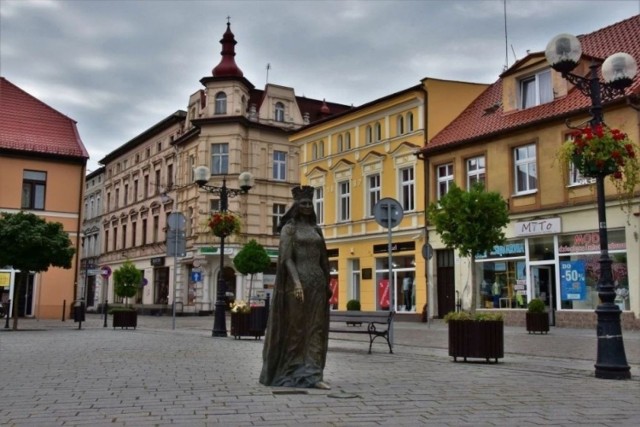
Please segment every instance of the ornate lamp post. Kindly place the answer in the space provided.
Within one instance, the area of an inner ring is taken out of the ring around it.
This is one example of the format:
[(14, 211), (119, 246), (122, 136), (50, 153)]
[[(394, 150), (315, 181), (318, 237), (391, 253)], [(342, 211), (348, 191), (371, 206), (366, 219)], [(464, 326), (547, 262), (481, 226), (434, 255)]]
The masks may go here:
[[(624, 95), (625, 89), (632, 83), (637, 71), (637, 64), (633, 57), (625, 53), (616, 53), (607, 58), (602, 65), (602, 72), (605, 82), (600, 81), (597, 72), (598, 65), (592, 62), (588, 78), (570, 73), (578, 64), (582, 55), (582, 49), (579, 41), (575, 36), (568, 34), (560, 34), (550, 41), (545, 51), (545, 55), (552, 68), (559, 72), (583, 94), (591, 99), (591, 116), (590, 125), (594, 127), (603, 123), (602, 103)], [(597, 361), (595, 365), (595, 377), (606, 379), (630, 379), (630, 368), (627, 363), (622, 335), (620, 318), (621, 314), (620, 308), (614, 303), (615, 295), (611, 264), (612, 262), (608, 254), (608, 243), (605, 202), (604, 180), (608, 172), (600, 172), (595, 175), (596, 187), (600, 245), (600, 274), (597, 285), (600, 303), (596, 309), (598, 342), (597, 351)]]
[[(241, 173), (238, 178), (240, 189), (231, 189), (226, 187), (226, 177), (223, 176), (222, 187), (212, 186), (207, 184), (211, 176), (209, 168), (205, 166), (201, 166), (194, 169), (195, 181), (200, 188), (210, 193), (218, 195), (220, 199), (220, 212), (226, 212), (228, 208), (228, 198), (248, 193), (252, 186), (253, 175), (248, 172)], [(227, 337), (225, 305), (226, 284), (223, 275), (224, 271), (224, 245), (225, 237), (220, 235), (220, 255), (219, 260), (220, 266), (217, 285), (214, 319), (214, 323), (212, 333), (212, 337)]]

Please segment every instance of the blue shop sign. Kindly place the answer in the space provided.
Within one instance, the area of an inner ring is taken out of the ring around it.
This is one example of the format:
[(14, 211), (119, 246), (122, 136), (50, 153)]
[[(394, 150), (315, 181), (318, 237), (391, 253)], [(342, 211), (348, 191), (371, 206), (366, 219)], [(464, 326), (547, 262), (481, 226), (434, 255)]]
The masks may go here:
[(563, 301), (572, 300), (586, 300), (586, 285), (585, 264), (584, 260), (575, 260), (573, 261), (561, 261), (560, 264), (561, 292), (561, 298)]
[(491, 258), (521, 257), (525, 257), (525, 246), (524, 241), (517, 241), (515, 242), (511, 242), (504, 245), (495, 245), (492, 249), (489, 253), (476, 254), (476, 260)]

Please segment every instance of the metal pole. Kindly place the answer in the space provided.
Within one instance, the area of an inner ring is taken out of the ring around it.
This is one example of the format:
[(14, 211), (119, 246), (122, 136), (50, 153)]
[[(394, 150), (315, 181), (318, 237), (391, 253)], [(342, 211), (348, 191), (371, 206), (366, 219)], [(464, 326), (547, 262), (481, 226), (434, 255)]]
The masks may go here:
[(178, 260), (177, 262), (178, 256), (177, 258), (178, 250), (178, 237), (179, 228), (176, 223), (176, 227), (172, 230), (174, 234), (175, 241), (174, 246), (174, 259), (173, 282), (173, 287), (172, 320), (172, 329), (175, 330), (176, 326), (176, 298), (177, 276), (177, 266)]
[(7, 307), (7, 309), (5, 326), (4, 327), (5, 329), (9, 329), (9, 320), (11, 313), (11, 301), (10, 299), (6, 301)]
[[(225, 303), (226, 285), (224, 278), (224, 243), (225, 237), (221, 235), (220, 250), (220, 256), (219, 258), (220, 266), (217, 285), (214, 319), (214, 323), (212, 333), (212, 337), (227, 337), (226, 320), (226, 305)], [(220, 192), (220, 212), (226, 212), (228, 207), (228, 197), (226, 183), (226, 178), (223, 177), (223, 183)]]
[[(387, 203), (388, 233), (388, 261), (390, 296), (390, 305), (389, 309), (390, 311), (394, 310), (395, 306), (395, 289), (393, 276), (392, 237), (392, 208), (391, 203)], [(392, 347), (393, 345), (393, 322), (391, 322), (389, 328), (389, 340)]]
[[(597, 335), (598, 339), (597, 352), (597, 361), (595, 365), (595, 377), (605, 379), (630, 379), (630, 367), (627, 362), (622, 335), (620, 318), (621, 314), (620, 308), (614, 303), (615, 295), (612, 271), (611, 266), (612, 262), (608, 253), (608, 241), (604, 184), (605, 174), (599, 174), (596, 178), (597, 203), (600, 249), (600, 272), (597, 287), (600, 303), (595, 310), (597, 317)], [(593, 63), (590, 67), (590, 96), (592, 105), (591, 110), (592, 119), (590, 122), (591, 126), (601, 125), (603, 121), (601, 98), (601, 87), (597, 72), (597, 66)]]

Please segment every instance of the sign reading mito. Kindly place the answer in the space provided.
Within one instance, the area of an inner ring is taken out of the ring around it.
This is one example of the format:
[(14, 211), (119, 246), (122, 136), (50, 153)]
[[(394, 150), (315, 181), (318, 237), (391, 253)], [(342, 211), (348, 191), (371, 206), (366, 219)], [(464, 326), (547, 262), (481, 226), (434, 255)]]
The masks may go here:
[(519, 236), (537, 235), (561, 233), (561, 218), (547, 218), (545, 219), (541, 219), (516, 222), (515, 225), (515, 235)]

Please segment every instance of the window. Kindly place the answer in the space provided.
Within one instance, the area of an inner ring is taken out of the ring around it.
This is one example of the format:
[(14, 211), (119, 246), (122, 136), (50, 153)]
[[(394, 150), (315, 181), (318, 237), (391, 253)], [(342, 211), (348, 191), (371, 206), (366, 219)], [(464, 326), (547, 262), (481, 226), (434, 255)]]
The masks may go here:
[(404, 211), (411, 211), (415, 210), (415, 185), (414, 168), (412, 167), (401, 168), (400, 171), (401, 198), (400, 202), (402, 206)]
[(228, 113), (227, 112), (227, 97), (225, 93), (223, 92), (218, 92), (215, 96), (215, 109), (214, 114), (219, 115)]
[(117, 249), (118, 227), (114, 227), (113, 230), (113, 237), (112, 235), (113, 241), (112, 240), (113, 245), (113, 250), (116, 251)]
[(409, 112), (406, 116), (406, 122), (407, 132), (413, 132), (414, 130), (413, 117), (413, 113)]
[(282, 204), (275, 204), (274, 202), (272, 209), (272, 233), (274, 234), (278, 234), (278, 226), (280, 222), (286, 211), (286, 205)]
[(123, 225), (122, 226), (122, 244), (121, 246), (124, 250), (127, 246), (126, 247), (127, 229), (127, 225), (125, 224)]
[(318, 158), (318, 148), (317, 143), (314, 143), (312, 146), (312, 160), (317, 160)]
[(339, 210), (338, 221), (346, 221), (350, 220), (350, 182), (348, 181), (338, 182), (339, 192), (338, 190), (339, 198), (338, 204)]
[(211, 170), (213, 175), (228, 174), (229, 150), (228, 143), (222, 143), (220, 144), (212, 144), (211, 149)]
[(136, 178), (133, 182), (133, 201), (134, 203), (137, 202), (138, 198), (138, 181)]
[(324, 202), (323, 187), (316, 187), (314, 190), (314, 203), (315, 211), (317, 218), (317, 224), (324, 224)]
[(520, 80), (520, 92), (521, 105), (523, 109), (532, 107), (553, 101), (553, 94), (551, 82), (551, 74), (550, 70), (546, 70), (533, 76)]
[(537, 187), (536, 148), (534, 144), (514, 148), (515, 165), (515, 182), (516, 194), (526, 193), (535, 191)]
[(449, 190), (452, 183), (454, 179), (453, 172), (453, 163), (442, 165), (437, 167), (437, 198), (438, 200), (444, 196)]
[(114, 208), (117, 209), (119, 208), (120, 190), (121, 189), (117, 188), (115, 190), (115, 197), (114, 204)]
[(473, 158), (467, 159), (467, 189), (471, 189), (474, 184), (477, 183), (485, 184), (485, 156), (479, 156)]
[(34, 209), (43, 210), (44, 208), (47, 173), (45, 172), (24, 170), (23, 173), (22, 200), (22, 204), (21, 205), (22, 209)]
[(134, 247), (136, 246), (137, 242), (137, 222), (133, 221), (131, 225), (132, 225), (132, 231), (131, 246)]
[(160, 141), (158, 142), (157, 143), (157, 153), (160, 153), (162, 150), (162, 142)]
[(127, 206), (129, 197), (129, 186), (130, 185), (126, 184), (124, 186), (124, 199), (123, 206)]
[(216, 212), (221, 211), (220, 200), (221, 199), (211, 199), (210, 202), (210, 212)]
[(288, 153), (281, 151), (274, 151), (273, 156), (273, 179), (282, 181), (286, 180), (286, 165), (287, 167), (286, 154)]
[(337, 151), (340, 152), (344, 151), (343, 138), (343, 136), (342, 135), (338, 135), (337, 138)]
[(372, 142), (373, 140), (373, 135), (371, 126), (368, 126), (366, 127), (365, 142), (368, 144)]
[(345, 150), (350, 150), (351, 148), (351, 141), (350, 132), (346, 132), (345, 135), (345, 142), (344, 147), (345, 145)]
[(144, 178), (144, 186), (143, 190), (144, 194), (144, 199), (148, 198), (149, 194), (149, 186), (150, 184), (149, 179), (149, 175), (145, 175)]
[(376, 123), (375, 128), (375, 138), (376, 142), (379, 141), (381, 141), (382, 137), (382, 131), (380, 123)]
[(142, 245), (146, 245), (147, 243), (147, 220), (146, 218), (142, 220), (142, 241)]
[(106, 197), (106, 211), (109, 212), (111, 208), (111, 193), (109, 192), (107, 192)]
[(157, 243), (159, 242), (159, 216), (154, 216), (153, 219), (152, 238), (152, 242)]
[(324, 156), (324, 141), (320, 141), (318, 145), (318, 154), (319, 158), (323, 158)]
[(146, 147), (145, 154), (146, 158), (148, 159), (150, 156), (151, 150), (149, 146), (147, 149)]
[(367, 191), (366, 195), (367, 205), (367, 216), (374, 216), (374, 206), (378, 203), (380, 199), (381, 191), (380, 174), (375, 174), (367, 176)]
[(275, 120), (278, 122), (284, 122), (284, 115), (285, 111), (284, 104), (278, 101), (275, 105)]
[[(569, 186), (576, 185), (582, 185), (595, 183), (595, 178), (588, 177), (584, 177), (580, 171), (576, 168), (573, 162), (569, 162)], [(572, 139), (570, 133), (567, 138)]]
[(107, 253), (109, 252), (108, 244), (109, 242), (109, 231), (110, 230), (106, 229), (105, 230), (104, 237), (105, 235), (104, 242), (104, 252)]
[(404, 118), (400, 115), (398, 116), (397, 117), (397, 135), (402, 135), (404, 132)]
[(173, 165), (174, 164), (171, 164), (167, 165), (167, 188), (170, 189), (173, 187), (174, 180)]
[(152, 192), (156, 195), (159, 195), (160, 193), (161, 181), (161, 173), (160, 169), (156, 170), (155, 171), (155, 190)]

